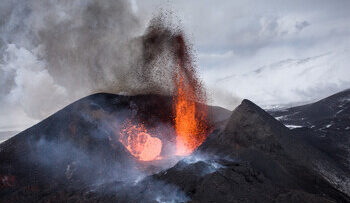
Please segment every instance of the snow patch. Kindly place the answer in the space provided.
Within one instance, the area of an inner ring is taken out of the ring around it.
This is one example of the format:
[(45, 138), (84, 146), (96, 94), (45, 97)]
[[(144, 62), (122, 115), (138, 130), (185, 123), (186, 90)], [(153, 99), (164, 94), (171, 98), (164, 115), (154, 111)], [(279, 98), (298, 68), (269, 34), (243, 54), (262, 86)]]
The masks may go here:
[(300, 128), (304, 126), (296, 125), (284, 125), (288, 128), (291, 129)]

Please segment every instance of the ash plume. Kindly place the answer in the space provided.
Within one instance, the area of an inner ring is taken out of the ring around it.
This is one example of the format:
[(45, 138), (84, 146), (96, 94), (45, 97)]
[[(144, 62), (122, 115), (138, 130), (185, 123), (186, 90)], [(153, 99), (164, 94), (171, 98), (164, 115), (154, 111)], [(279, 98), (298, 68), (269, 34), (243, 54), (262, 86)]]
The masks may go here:
[[(19, 1), (7, 1), (1, 5), (1, 20), (0, 68), (3, 86), (0, 87), (0, 103), (9, 109), (16, 108), (31, 119), (40, 120), (73, 101), (93, 93), (102, 92), (131, 95), (142, 94), (152, 94), (173, 95), (176, 85), (176, 75), (181, 74), (186, 85), (190, 87), (194, 96), (189, 99), (204, 103), (206, 98), (202, 86), (197, 76), (196, 69), (192, 62), (192, 51), (180, 27), (170, 21), (167, 12), (154, 17), (145, 27), (126, 0), (54, 1), (43, 3), (39, 0)], [(108, 184), (108, 181), (124, 181), (132, 186), (122, 187), (129, 192), (135, 187), (144, 190), (143, 184), (132, 185), (134, 180), (145, 177), (149, 173), (135, 168), (132, 161), (118, 160), (124, 156), (132, 159), (120, 143), (109, 144), (120, 127), (123, 115), (119, 114), (110, 122), (95, 123), (88, 114), (80, 109), (76, 114), (94, 128), (89, 138), (80, 139), (77, 145), (71, 144), (72, 139), (78, 139), (66, 132), (61, 136), (67, 136), (68, 141), (64, 142), (58, 138), (54, 140), (53, 135), (61, 135), (62, 126), (55, 131), (51, 125), (50, 132), (44, 135), (45, 139), (33, 140), (31, 146), (47, 153), (43, 154), (33, 152), (29, 160), (34, 160), (53, 174), (70, 180), (79, 179), (85, 184)], [(188, 199), (177, 187), (155, 180), (147, 179), (150, 190), (139, 199), (143, 199), (147, 197), (159, 201), (184, 201)], [(105, 155), (90, 153), (86, 144), (86, 139), (94, 150), (100, 142)], [(174, 151), (172, 143), (165, 139), (162, 155), (166, 155)], [(155, 131), (174, 130), (167, 125), (159, 123), (153, 127)], [(68, 131), (74, 133), (78, 125), (72, 122)], [(160, 163), (159, 168), (168, 167), (169, 163)], [(55, 160), (59, 160), (61, 167), (56, 167)], [(173, 106), (169, 105), (165, 111), (171, 111)], [(67, 152), (70, 159), (64, 159)], [(49, 160), (46, 156), (55, 157)], [(128, 181), (122, 178), (128, 176)], [(109, 113), (101, 112), (104, 116)], [(96, 178), (102, 174), (102, 178)]]
[[(105, 92), (130, 95), (154, 93), (168, 95), (173, 94), (173, 71), (179, 60), (189, 64), (191, 52), (180, 28), (176, 24), (169, 21), (167, 13), (156, 16), (148, 25), (144, 25), (132, 8), (129, 1), (124, 0), (56, 1), (43, 2), (36, 0), (24, 1), (20, 0), (12, 1), (4, 0), (0, 6), (0, 75), (1, 79), (0, 96), (0, 105), (8, 107), (12, 111), (0, 113), (23, 115), (28, 120), (34, 119), (38, 121), (77, 99), (96, 92)], [(196, 76), (195, 70), (191, 64), (184, 69), (188, 82), (200, 90), (201, 86)], [(178, 50), (186, 50), (186, 54)], [(178, 46), (186, 46), (182, 48)]]

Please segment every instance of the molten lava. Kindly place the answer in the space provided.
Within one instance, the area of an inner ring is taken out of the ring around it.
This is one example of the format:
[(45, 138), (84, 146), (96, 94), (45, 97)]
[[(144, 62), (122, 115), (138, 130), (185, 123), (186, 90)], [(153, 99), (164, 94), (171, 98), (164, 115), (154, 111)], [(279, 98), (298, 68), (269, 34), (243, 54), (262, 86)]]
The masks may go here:
[(207, 128), (203, 124), (205, 123), (203, 119), (206, 113), (204, 109), (196, 108), (196, 94), (193, 88), (186, 83), (181, 73), (180, 73), (178, 77), (178, 82), (176, 83), (177, 91), (174, 97), (175, 107), (175, 119), (176, 141), (176, 155), (185, 156), (191, 153), (205, 140), (206, 136), (206, 132)]
[(162, 144), (161, 140), (149, 134), (143, 124), (133, 125), (131, 121), (127, 120), (124, 124), (124, 128), (122, 130), (120, 134), (119, 140), (128, 150), (133, 156), (142, 161), (150, 161), (158, 158), (161, 152), (162, 148)]
[(173, 73), (175, 73), (174, 82), (175, 83), (174, 100), (175, 128), (176, 132), (176, 155), (182, 155), (180, 156), (188, 155), (194, 151), (206, 138), (208, 133), (208, 127), (206, 118), (207, 114), (207, 110), (205, 105), (196, 105), (196, 102), (200, 102), (205, 103), (205, 94), (202, 86), (196, 74), (195, 68), (191, 62), (191, 58), (182, 35), (178, 35), (176, 38), (176, 48), (177, 64), (178, 70)]
[[(146, 47), (150, 47), (154, 43), (160, 43), (155, 46), (162, 50), (163, 46), (157, 47), (164, 42), (159, 40), (159, 36), (166, 37), (169, 43), (164, 44), (171, 49), (172, 58), (164, 58), (174, 61), (169, 61), (173, 65), (170, 71), (173, 81), (173, 114), (168, 116), (174, 119), (171, 121), (174, 126), (175, 132), (175, 155), (184, 156), (188, 155), (194, 151), (197, 147), (201, 145), (206, 138), (208, 134), (210, 127), (207, 120), (207, 115), (206, 96), (202, 85), (197, 75), (195, 67), (192, 63), (191, 55), (191, 51), (187, 45), (181, 32), (168, 35), (169, 32), (162, 33), (162, 28), (156, 26), (150, 33), (151, 37)], [(133, 125), (129, 119), (120, 134), (120, 141), (130, 152), (135, 157), (143, 161), (150, 161), (159, 158), (162, 150), (163, 138), (168, 139), (166, 135), (160, 139), (148, 133), (144, 125), (142, 124)], [(153, 57), (147, 55), (148, 59)], [(163, 146), (168, 146), (165, 142)], [(158, 35), (160, 31), (162, 35)], [(169, 112), (167, 108), (166, 112)]]

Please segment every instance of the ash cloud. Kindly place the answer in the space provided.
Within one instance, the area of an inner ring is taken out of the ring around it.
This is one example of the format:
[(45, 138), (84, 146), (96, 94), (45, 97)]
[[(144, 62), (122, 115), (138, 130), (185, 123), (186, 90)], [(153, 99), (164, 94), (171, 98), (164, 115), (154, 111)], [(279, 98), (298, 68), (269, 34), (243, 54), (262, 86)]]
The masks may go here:
[(9, 114), (22, 115), (10, 120), (0, 116), (0, 129), (10, 125), (21, 125), (15, 130), (22, 130), (49, 115), (73, 101), (87, 95), (97, 92), (105, 92), (121, 94), (143, 94), (150, 93), (171, 94), (172, 88), (172, 77), (170, 73), (175, 61), (168, 59), (174, 57), (174, 49), (170, 48), (174, 40), (174, 36), (179, 33), (179, 28), (174, 24), (166, 22), (167, 14), (160, 15), (148, 24), (148, 29), (144, 29), (147, 25), (136, 15), (134, 6), (128, 1), (124, 0), (54, 1), (44, 2), (37, 0), (24, 1), (20, 0), (13, 1), (5, 0), (0, 5), (0, 69), (1, 84), (0, 89), (0, 105), (6, 108), (0, 109), (2, 115)]

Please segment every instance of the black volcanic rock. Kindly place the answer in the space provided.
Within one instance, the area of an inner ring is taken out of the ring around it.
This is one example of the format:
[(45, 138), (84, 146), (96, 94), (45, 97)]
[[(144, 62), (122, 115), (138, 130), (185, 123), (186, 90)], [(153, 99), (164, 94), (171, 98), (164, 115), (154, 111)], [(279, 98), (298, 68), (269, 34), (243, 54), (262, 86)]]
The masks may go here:
[[(116, 129), (113, 124), (131, 117), (145, 123), (150, 129), (158, 123), (171, 124), (171, 98), (157, 95), (123, 96), (107, 94), (96, 94), (75, 102), (43, 121), (0, 145), (0, 174), (4, 183), (0, 188), (0, 200), (11, 202), (162, 202), (170, 201), (181, 202), (187, 201), (196, 202), (350, 202), (347, 188), (349, 173), (340, 166), (335, 158), (316, 147), (310, 140), (286, 127), (252, 102), (245, 100), (233, 111), (230, 117), (226, 119), (229, 112), (215, 107), (209, 107), (209, 120), (216, 129), (192, 155), (180, 161), (172, 167), (138, 181), (130, 183), (121, 179), (116, 180), (112, 178), (116, 175), (126, 178), (133, 172), (132, 168), (141, 166), (115, 138)], [(99, 179), (98, 184), (90, 179)], [(172, 138), (166, 137), (164, 141)]]
[(72, 187), (83, 187), (87, 184), (104, 179), (108, 179), (115, 176), (114, 168), (119, 168), (121, 174), (127, 174), (128, 171), (121, 166), (130, 166), (134, 165), (134, 160), (127, 150), (118, 142), (112, 141), (115, 136), (113, 126), (108, 123), (112, 120), (113, 113), (123, 116), (127, 115), (124, 111), (122, 105), (115, 107), (114, 102), (124, 102), (115, 95), (110, 95), (96, 94), (78, 101), (66, 107), (43, 121), (11, 138), (0, 145), (0, 174), (2, 178), (11, 177), (15, 179), (11, 186), (6, 188), (10, 196), (12, 188), (21, 188), (25, 187), (41, 189), (47, 187), (47, 185), (68, 185)]
[[(297, 201), (312, 202), (330, 202), (335, 201), (348, 202), (349, 198), (340, 187), (325, 177), (320, 169), (330, 170), (336, 174), (340, 174), (346, 177), (348, 174), (338, 168), (332, 160), (299, 137), (294, 135), (291, 131), (258, 106), (247, 100), (243, 100), (242, 104), (234, 110), (224, 130), (214, 132), (199, 148), (193, 156), (199, 156), (203, 154), (210, 154), (202, 164), (202, 168), (208, 168), (212, 162), (216, 162), (220, 166), (210, 173), (200, 176), (200, 170), (190, 170), (196, 163), (191, 163), (183, 170), (183, 164), (176, 165), (156, 177), (181, 187), (194, 201), (203, 202), (216, 201), (220, 202), (227, 201), (232, 202), (237, 201), (254, 202), (293, 202)], [(226, 157), (225, 161), (221, 164), (217, 157)]]
[(234, 112), (231, 116), (222, 134), (218, 137), (218, 141), (223, 144), (239, 145), (245, 147), (256, 147), (262, 150), (267, 151), (274, 151), (280, 148), (278, 140), (290, 133), (288, 131), (280, 122), (276, 121), (273, 117), (250, 101), (248, 100), (243, 100), (240, 106), (237, 107)]
[[(122, 180), (127, 179), (135, 173), (135, 168), (143, 168), (118, 140), (118, 131), (122, 123), (127, 119), (131, 118), (145, 125), (150, 130), (158, 130), (158, 126), (172, 125), (173, 120), (172, 107), (172, 98), (167, 96), (153, 95), (124, 96), (100, 93), (86, 97), (71, 104), (41, 122), (0, 144), (0, 196), (12, 201), (28, 200), (37, 201), (36, 195), (32, 196), (36, 192), (48, 191), (50, 198), (57, 195), (55, 191), (61, 191), (68, 187), (75, 190), (80, 190), (92, 184), (97, 184), (117, 179)], [(209, 119), (212, 124), (221, 123), (227, 118), (227, 111), (219, 107), (209, 107)], [(164, 145), (175, 137), (169, 131), (161, 136)], [(18, 195), (18, 191), (26, 191), (26, 195)]]
[(350, 172), (350, 161), (348, 158), (350, 154), (350, 89), (338, 93), (314, 103), (285, 109), (273, 110), (269, 110), (269, 113), (286, 125), (295, 126), (300, 128), (293, 129), (296, 133), (308, 140), (312, 145), (326, 153), (331, 157), (338, 161), (339, 164)]
[(267, 177), (248, 162), (243, 161), (209, 158), (208, 160), (204, 160), (192, 163), (181, 162), (170, 169), (153, 176), (157, 179), (176, 185), (188, 195), (192, 200), (192, 202), (316, 202), (333, 202), (335, 201), (325, 195), (313, 194), (300, 190), (289, 189), (276, 184)]
[[(269, 110), (269, 113), (274, 116), (285, 125), (294, 127), (292, 128), (293, 134), (299, 137), (309, 144), (321, 151), (333, 160), (339, 168), (348, 174), (350, 173), (350, 158), (349, 160), (350, 152), (350, 90), (348, 89), (321, 100), (317, 102), (301, 106), (294, 107), (286, 109), (273, 110)], [(350, 178), (347, 176), (339, 178), (338, 182), (348, 183), (342, 187), (350, 189)], [(350, 193), (349, 189), (347, 193)]]
[(273, 201), (273, 196), (277, 195), (279, 190), (275, 190), (273, 186), (269, 180), (265, 178), (262, 174), (255, 170), (247, 163), (239, 161), (224, 160), (218, 159), (209, 159), (207, 160), (203, 160), (192, 163), (187, 163), (186, 161), (182, 161), (170, 169), (155, 175), (156, 178), (178, 186), (182, 190), (195, 202), (269, 202)]

